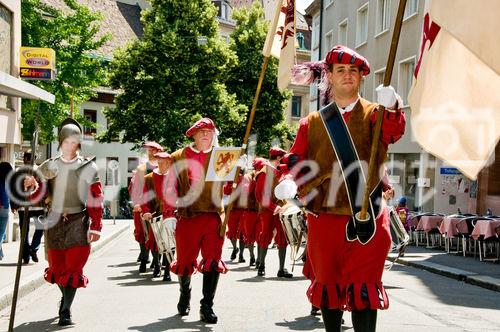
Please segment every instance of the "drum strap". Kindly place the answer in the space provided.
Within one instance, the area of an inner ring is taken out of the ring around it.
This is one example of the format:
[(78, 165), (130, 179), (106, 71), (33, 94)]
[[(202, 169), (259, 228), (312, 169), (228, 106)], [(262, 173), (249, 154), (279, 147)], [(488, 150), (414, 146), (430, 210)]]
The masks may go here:
[[(360, 160), (353, 141), (346, 123), (335, 102), (334, 101), (320, 110), (320, 116), (323, 123), (340, 166), (346, 187), (347, 194), (350, 204), (351, 209), (354, 215), (361, 210), (362, 200), (366, 185), (366, 180)], [(370, 194), (370, 206), (368, 211), (372, 216), (374, 221), (380, 210), (382, 183), (380, 182)]]

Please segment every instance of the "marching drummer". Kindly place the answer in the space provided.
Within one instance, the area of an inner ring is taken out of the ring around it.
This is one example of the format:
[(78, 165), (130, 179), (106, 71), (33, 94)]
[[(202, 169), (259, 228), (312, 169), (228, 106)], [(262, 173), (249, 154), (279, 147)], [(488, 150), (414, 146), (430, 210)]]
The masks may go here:
[(286, 154), (286, 151), (280, 148), (274, 147), (269, 150), (269, 161), (262, 158), (256, 158), (253, 163), (254, 168), (256, 171), (256, 183), (255, 194), (258, 204), (259, 212), (260, 232), (257, 238), (258, 250), (257, 262), (258, 266), (258, 276), (265, 276), (265, 262), (267, 251), (273, 237), (274, 230), (276, 232), (274, 240), (278, 248), (279, 266), (277, 277), (284, 278), (291, 278), (294, 276), (284, 268), (286, 253), (287, 241), (280, 222), (278, 214), (280, 207), (274, 194), (274, 190), (281, 175), (277, 168), (280, 163), (281, 158)]
[(134, 233), (135, 240), (139, 243), (140, 249), (140, 253), (137, 260), (140, 262), (139, 272), (142, 273), (146, 272), (146, 269), (149, 258), (149, 252), (146, 248), (145, 244), (148, 236), (146, 233), (143, 221), (141, 218), (141, 209), (144, 187), (144, 177), (155, 169), (157, 165), (154, 155), (159, 152), (163, 151), (163, 147), (159, 144), (153, 141), (145, 142), (142, 147), (147, 153), (148, 159), (145, 163), (139, 164), (134, 173), (129, 185), (128, 189), (133, 205)]
[[(164, 214), (168, 214), (168, 209), (173, 210), (173, 208), (169, 207), (166, 198), (166, 194), (168, 175), (172, 159), (170, 155), (166, 152), (159, 152), (154, 155), (159, 166), (150, 173), (144, 177), (145, 185), (145, 196), (141, 208), (143, 213), (142, 218), (149, 222), (153, 217), (160, 216)], [(148, 240), (145, 244), (146, 249), (151, 251), (153, 255), (153, 277), (159, 277), (161, 273), (160, 264), (160, 256), (153, 231), (151, 226), (148, 222), (149, 232)], [(170, 272), (170, 264), (167, 260), (164, 273), (163, 281), (171, 281)]]
[[(244, 179), (244, 175), (240, 174), (236, 182), (237, 184), (237, 190), (243, 196), (237, 198), (229, 216), (226, 235), (231, 242), (233, 249), (230, 258), (231, 261), (235, 260), (238, 254), (238, 263), (244, 263), (245, 261), (243, 253), (245, 246), (245, 242), (243, 236), (243, 225), (242, 221), (248, 202), (248, 196), (244, 189), (245, 184), (242, 182)], [(229, 195), (231, 194), (233, 182), (228, 182), (224, 187), (224, 194)], [(236, 245), (239, 239), (239, 247)]]

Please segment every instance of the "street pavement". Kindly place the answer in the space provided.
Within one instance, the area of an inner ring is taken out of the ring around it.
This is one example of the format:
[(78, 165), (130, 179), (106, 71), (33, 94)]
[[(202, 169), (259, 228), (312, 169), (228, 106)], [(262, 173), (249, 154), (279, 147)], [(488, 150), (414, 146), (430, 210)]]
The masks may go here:
[[(296, 266), (293, 279), (281, 279), (276, 277), (278, 261), (276, 249), (269, 249), (266, 265), (266, 278), (257, 277), (255, 269), (249, 267), (247, 263), (230, 263), (231, 243), (226, 241), (223, 254), (230, 269), (227, 275), (221, 276), (216, 296), (214, 309), (219, 318), (219, 323), (215, 325), (206, 325), (200, 322), (198, 313), (201, 296), (202, 274), (193, 275), (192, 310), (189, 316), (180, 318), (177, 314), (176, 306), (179, 294), (177, 280), (165, 284), (160, 278), (152, 279), (152, 270), (144, 274), (138, 274), (138, 245), (134, 242), (131, 230), (122, 233), (102, 249), (93, 254), (86, 268), (86, 273), (90, 280), (89, 287), (78, 291), (72, 310), (75, 327), (63, 328), (75, 331), (234, 331), (323, 331), (322, 318), (309, 316), (310, 307), (304, 294), (310, 282), (300, 276), (301, 265)], [(390, 310), (379, 311), (378, 331), (500, 331), (500, 298), (498, 292), (490, 290), (410, 266), (395, 264), (392, 269), (384, 274), (384, 282), (390, 297)], [(19, 301), (15, 324), (15, 331), (53, 331), (62, 329), (57, 326), (57, 310), (60, 292), (54, 285), (44, 284)], [(7, 308), (0, 312), (0, 331), (7, 331), (9, 312)], [(344, 330), (352, 330), (350, 315), (346, 313)], [(406, 260), (415, 254), (408, 252)], [(248, 251), (245, 255), (248, 262)]]
[[(0, 310), (10, 306), (12, 301), (12, 295), (14, 287), (19, 249), (19, 241), (2, 244), (5, 257), (0, 262)], [(31, 261), (27, 264), (23, 264), (21, 274), (19, 292), (19, 298), (33, 291), (46, 283), (43, 278), (44, 271), (47, 266), (45, 259), (45, 253), (44, 238), (42, 238), (42, 243), (38, 252), (39, 264)], [(130, 221), (117, 221), (116, 224), (111, 220), (103, 220), (103, 228), (100, 240), (92, 245), (92, 252), (95, 252), (102, 248), (110, 241), (114, 239), (123, 232), (127, 231), (132, 225)], [(31, 229), (29, 234), (30, 240), (34, 231), (33, 223), (30, 223)]]

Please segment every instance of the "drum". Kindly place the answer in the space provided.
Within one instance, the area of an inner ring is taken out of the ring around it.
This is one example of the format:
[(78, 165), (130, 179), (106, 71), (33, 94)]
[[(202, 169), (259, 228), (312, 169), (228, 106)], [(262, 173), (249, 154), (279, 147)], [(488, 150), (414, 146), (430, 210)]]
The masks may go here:
[(291, 204), (287, 204), (283, 207), (283, 211), (280, 215), (280, 221), (288, 243), (292, 246), (300, 245), (301, 239), (303, 236), (307, 234), (307, 229), (304, 212), (298, 206)]
[(161, 254), (165, 254), (168, 261), (170, 264), (174, 259), (176, 243), (175, 238), (175, 234), (166, 224), (166, 219), (164, 220), (162, 216), (158, 216), (151, 220), (151, 226), (160, 255)]
[(405, 248), (408, 243), (410, 238), (402, 222), (399, 217), (398, 213), (396, 211), (393, 207), (388, 207), (388, 210), (390, 222), (390, 230), (392, 242), (391, 249), (392, 252), (404, 253)]
[(305, 250), (298, 258), (298, 253), (303, 242), (303, 241), (307, 241), (307, 227), (305, 215), (303, 211), (297, 206), (288, 202), (284, 207), (283, 211), (280, 215), (280, 221), (287, 241), (291, 248), (290, 256), (292, 261), (292, 273), (294, 266), (296, 260), (303, 258), (301, 257), (305, 254)]

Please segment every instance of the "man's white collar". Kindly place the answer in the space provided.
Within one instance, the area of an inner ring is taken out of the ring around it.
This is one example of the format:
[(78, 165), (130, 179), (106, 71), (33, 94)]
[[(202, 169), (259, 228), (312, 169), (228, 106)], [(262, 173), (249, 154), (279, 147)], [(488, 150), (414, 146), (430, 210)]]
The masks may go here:
[[(192, 148), (190, 149), (197, 153), (200, 153), (199, 149), (198, 151), (194, 146), (194, 143), (191, 143), (189, 146), (189, 148)], [(202, 151), (203, 153), (207, 153), (211, 152), (211, 151), (213, 147), (210, 147), (209, 149)]]
[(359, 100), (359, 95), (358, 98), (352, 103), (348, 105), (344, 108), (339, 107), (339, 109), (342, 115), (343, 114), (347, 113), (351, 111), (352, 111), (355, 106)]

